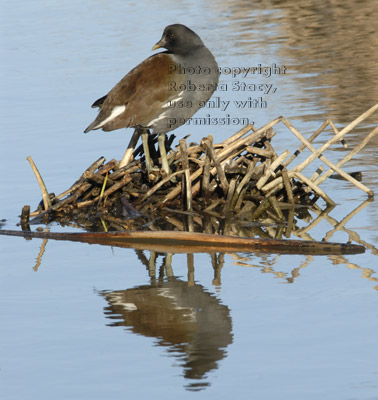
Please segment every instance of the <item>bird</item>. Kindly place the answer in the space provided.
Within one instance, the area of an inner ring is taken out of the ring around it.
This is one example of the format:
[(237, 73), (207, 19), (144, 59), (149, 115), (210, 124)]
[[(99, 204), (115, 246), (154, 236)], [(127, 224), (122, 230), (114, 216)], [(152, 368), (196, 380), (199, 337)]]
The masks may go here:
[(170, 174), (165, 145), (166, 134), (187, 122), (200, 108), (204, 106), (217, 88), (219, 77), (219, 68), (214, 56), (195, 32), (183, 24), (173, 24), (165, 27), (161, 39), (153, 46), (152, 50), (162, 48), (167, 50), (152, 55), (138, 65), (128, 73), (104, 96), (94, 102), (91, 108), (99, 108), (99, 113), (93, 122), (83, 132), (100, 129), (107, 131), (130, 127), (135, 129), (134, 133), (119, 166), (123, 167), (128, 163), (138, 140), (141, 135), (142, 140), (146, 166), (148, 173), (153, 170), (148, 147), (148, 135), (152, 132), (158, 135), (158, 144), (161, 157), (161, 165), (166, 174)]

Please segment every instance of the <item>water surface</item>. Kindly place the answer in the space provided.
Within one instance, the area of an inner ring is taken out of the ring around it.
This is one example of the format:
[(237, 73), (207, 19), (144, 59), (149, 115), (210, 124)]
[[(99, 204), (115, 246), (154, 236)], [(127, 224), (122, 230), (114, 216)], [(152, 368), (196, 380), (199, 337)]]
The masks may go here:
[[(338, 204), (330, 213), (322, 213), (326, 205), (319, 201), (319, 214), (297, 221), (294, 238), (356, 242), (367, 246), (366, 254), (352, 256), (315, 256), (248, 253), (230, 254), (163, 254), (85, 244), (0, 237), (1, 324), (1, 351), (0, 380), (2, 399), (122, 399), (130, 397), (198, 398), (319, 399), (375, 399), (378, 392), (378, 317), (377, 236), (378, 201), (366, 202), (366, 194), (343, 181), (327, 181), (321, 186)], [(290, 119), (299, 131), (309, 136), (330, 116), (340, 129), (378, 101), (377, 4), (369, 1), (285, 1), (250, 1), (176, 2), (169, 1), (137, 2), (87, 0), (79, 2), (37, 2), (3, 3), (1, 21), (1, 95), (2, 129), (0, 135), (2, 182), (0, 207), (5, 229), (15, 228), (23, 204), (37, 205), (40, 200), (39, 188), (25, 158), (32, 155), (50, 191), (63, 192), (97, 157), (120, 158), (132, 131), (81, 133), (95, 115), (89, 105), (109, 90), (126, 72), (148, 56), (166, 24), (182, 22), (199, 33), (222, 67), (286, 66), (285, 74), (239, 76), (221, 75), (228, 89), (213, 96), (230, 101), (228, 110), (204, 109), (195, 115), (246, 117), (258, 127), (281, 114)], [(377, 137), (346, 167), (347, 171), (362, 171), (365, 184), (377, 192)], [(221, 142), (242, 126), (183, 126), (176, 131), (179, 137), (190, 133), (194, 142), (211, 133)], [(278, 152), (300, 145), (287, 129), (279, 126), (273, 144)], [(271, 84), (278, 90), (269, 94), (230, 89), (235, 80), (247, 84)], [(351, 145), (359, 143), (377, 121), (377, 114), (346, 138)], [(234, 102), (263, 96), (267, 108), (237, 108)], [(326, 155), (332, 160), (339, 160), (346, 151), (340, 146)], [(316, 146), (332, 135), (330, 129), (317, 139)], [(265, 231), (275, 236), (278, 230), (273, 226)], [(63, 229), (53, 224), (51, 230)]]

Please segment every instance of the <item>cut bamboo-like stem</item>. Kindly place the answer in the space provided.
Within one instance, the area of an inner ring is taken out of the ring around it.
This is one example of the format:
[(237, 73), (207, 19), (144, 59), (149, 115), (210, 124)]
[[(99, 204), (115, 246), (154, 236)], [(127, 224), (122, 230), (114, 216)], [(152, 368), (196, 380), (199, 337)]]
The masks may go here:
[(279, 204), (276, 197), (274, 196), (272, 196), (268, 198), (268, 199), (272, 207), (280, 221), (284, 221), (284, 219), (285, 219), (282, 211), (279, 206)]
[(255, 131), (256, 129), (250, 124), (248, 124), (236, 133), (224, 141), (223, 144), (224, 146), (228, 146), (229, 144), (234, 142), (237, 140), (238, 140), (251, 130)]
[[(324, 167), (323, 166), (319, 166), (319, 168), (314, 172), (310, 178), (310, 181), (314, 182), (314, 185), (316, 180), (319, 176), (324, 171)], [(309, 187), (308, 187), (304, 189), (307, 193), (311, 192), (312, 189)]]
[(266, 200), (263, 200), (257, 208), (256, 208), (251, 217), (251, 220), (254, 220), (258, 218), (270, 207), (270, 203), (268, 199), (264, 199)]
[(264, 157), (268, 158), (272, 158), (274, 156), (274, 152), (273, 152), (270, 150), (256, 147), (252, 146), (247, 146), (246, 149), (249, 153), (258, 155)]
[(55, 197), (60, 200), (61, 199), (65, 197), (69, 194), (74, 192), (78, 189), (84, 184), (82, 183), (84, 182), (80, 181), (73, 185), (68, 189), (57, 196)]
[[(177, 172), (171, 174), (159, 182), (144, 194), (144, 195), (138, 202), (138, 203), (142, 203), (148, 198), (154, 194), (159, 188), (169, 181), (174, 177), (178, 175), (182, 174), (185, 172), (182, 170), (178, 171), (175, 171)], [(181, 189), (181, 185), (182, 184), (178, 185), (177, 186), (175, 189), (179, 188), (179, 192), (175, 195), (178, 195)]]
[(290, 153), (290, 152), (291, 151), (287, 150), (285, 152), (280, 155), (277, 159), (273, 161), (271, 165), (267, 170), (265, 174), (260, 178), (256, 185), (257, 189), (261, 189), (270, 177), (272, 175), (273, 175), (275, 170)]
[[(331, 120), (327, 119), (307, 140), (311, 144), (327, 126), (330, 125), (334, 132), (336, 136), (339, 132)], [(303, 143), (302, 145), (299, 149), (294, 152), (292, 156), (287, 159), (283, 164), (283, 165), (287, 167), (307, 146)], [(339, 140), (344, 145), (345, 149), (347, 146), (344, 139)]]
[[(294, 134), (299, 139), (304, 143), (313, 154), (307, 159), (309, 163), (303, 163), (293, 169), (295, 172), (299, 172), (312, 162), (316, 157), (312, 158), (315, 153), (319, 159), (344, 178), (353, 184), (357, 187), (364, 191), (370, 196), (372, 196), (372, 191), (364, 185), (339, 168), (333, 163), (327, 159), (324, 155), (313, 147), (296, 129), (290, 122), (283, 117), (282, 121)], [(326, 144), (322, 146), (328, 148), (327, 144), (331, 143), (331, 142), (335, 143), (334, 139), (341, 140), (342, 136), (338, 137), (341, 133), (340, 133), (329, 140)]]
[[(326, 120), (330, 123), (329, 124), (332, 128), (336, 136), (339, 132), (339, 131), (334, 124), (332, 120)], [(343, 137), (340, 141), (343, 145), (344, 148), (347, 148), (348, 147), (346, 142), (344, 138)]]
[(127, 184), (132, 180), (131, 176), (128, 174), (121, 179), (121, 180), (114, 184), (110, 187), (104, 191), (103, 196), (106, 197), (118, 190)]
[(235, 192), (236, 184), (237, 179), (236, 178), (232, 178), (229, 185), (225, 206), (225, 208), (226, 212), (230, 210), (232, 207), (231, 208), (232, 202), (232, 200)]
[(295, 176), (304, 183), (313, 189), (314, 192), (324, 199), (325, 202), (330, 205), (335, 205), (335, 202), (326, 195), (326, 193), (319, 188), (309, 179), (299, 172), (295, 172)]
[(188, 156), (187, 152), (187, 148), (185, 139), (181, 139), (179, 143), (180, 143), (180, 148), (182, 164), (184, 172), (185, 180), (186, 209), (190, 212), (192, 211), (192, 189), (190, 175)]
[[(329, 122), (328, 120), (323, 123), (322, 124), (307, 140), (311, 143), (315, 140), (324, 129), (328, 126)], [(294, 152), (291, 157), (284, 161), (283, 165), (286, 167), (305, 149), (306, 149), (306, 145), (302, 144), (301, 147)]]
[(248, 168), (246, 173), (242, 180), (238, 186), (235, 191), (234, 197), (231, 206), (232, 208), (235, 204), (240, 203), (239, 206), (241, 205), (241, 200), (239, 203), (238, 199), (240, 198), (243, 188), (248, 184), (251, 179), (254, 169), (255, 163), (250, 161), (248, 163)]
[(116, 168), (118, 163), (117, 160), (113, 159), (112, 159), (100, 168), (98, 170), (96, 173), (98, 175), (104, 175), (108, 172), (115, 169)]
[[(361, 143), (352, 150), (341, 160), (337, 163), (336, 164), (337, 168), (342, 166), (351, 159), (361, 150), (362, 150), (371, 139), (378, 134), (378, 127), (377, 127), (367, 136), (365, 137)], [(332, 169), (327, 170), (322, 176), (317, 178), (315, 182), (317, 186), (330, 176), (332, 175), (333, 171)]]
[(31, 166), (39, 184), (42, 194), (43, 201), (45, 210), (47, 210), (52, 206), (50, 198), (46, 187), (42, 177), (39, 172), (33, 160), (32, 160), (31, 156), (28, 156), (27, 159), (29, 162)]
[(87, 172), (92, 173), (93, 173), (104, 164), (105, 160), (105, 157), (100, 157), (100, 158), (90, 165), (84, 172), (75, 184), (74, 184), (68, 189), (55, 197), (58, 199), (61, 199), (68, 195), (68, 194), (72, 193), (76, 190), (81, 187), (85, 178), (84, 176)]
[(202, 183), (202, 196), (206, 204), (208, 202), (210, 195), (210, 187), (209, 189), (210, 181), (210, 170), (211, 164), (210, 153), (208, 149), (206, 147), (205, 157), (205, 161), (203, 170)]
[[(279, 122), (281, 117), (279, 117), (264, 126), (253, 133), (232, 146), (229, 146), (225, 149), (217, 153), (216, 154), (222, 166), (228, 159), (232, 159), (238, 155), (246, 149), (242, 145), (247, 145), (255, 142), (261, 139), (265, 135), (268, 130), (269, 133), (269, 128), (275, 125)], [(163, 204), (174, 199), (181, 191), (181, 182), (178, 185), (169, 192), (162, 202)], [(195, 172), (191, 174), (191, 180), (192, 182), (200, 176), (201, 176), (203, 171), (203, 167), (199, 167)], [(198, 191), (200, 187), (199, 181), (193, 187), (193, 192)], [(217, 171), (216, 167), (214, 167), (210, 170), (210, 174), (215, 175)]]
[(287, 170), (285, 169), (287, 168), (283, 168), (282, 172), (282, 176), (283, 186), (284, 186), (286, 191), (287, 197), (289, 203), (294, 204), (294, 199), (291, 185)]
[[(106, 190), (101, 192), (99, 195), (92, 199), (91, 200), (83, 201), (77, 204), (77, 207), (80, 208), (86, 207), (93, 204), (98, 201), (99, 201), (104, 198), (105, 199), (113, 193), (121, 188), (130, 182), (133, 179), (128, 175), (126, 175), (119, 181)], [(104, 179), (104, 184), (102, 189), (104, 189), (106, 184), (106, 182)]]
[[(162, 202), (163, 204), (174, 199), (181, 191), (181, 186), (182, 188), (181, 181), (179, 184), (168, 193)], [(202, 174), (203, 168), (204, 167), (199, 167), (190, 177), (192, 182)], [(198, 181), (197, 184), (193, 186), (193, 187), (192, 191), (196, 191), (199, 190), (200, 185)], [(172, 176), (178, 173), (177, 172), (182, 173), (184, 172), (182, 171), (178, 171), (170, 176)]]
[[(268, 197), (277, 191), (282, 189), (284, 187), (281, 176), (268, 183), (263, 187), (261, 189)], [(288, 178), (291, 179), (295, 176), (295, 175), (294, 171), (288, 171)]]
[(233, 153), (240, 148), (240, 151), (237, 151), (237, 154), (245, 150), (245, 146), (251, 145), (252, 144), (264, 137), (269, 129), (276, 125), (279, 121), (280, 122), (282, 117), (278, 117), (257, 130), (246, 137), (239, 140), (233, 142), (225, 148), (216, 154), (220, 162), (229, 157)]
[(89, 166), (79, 179), (84, 179), (84, 175), (86, 172), (90, 172), (94, 173), (97, 170), (103, 165), (106, 160), (103, 156), (101, 157)]
[(30, 224), (36, 223), (37, 222), (41, 220), (44, 216), (49, 214), (50, 212), (59, 210), (60, 209), (67, 205), (76, 201), (78, 197), (75, 195), (73, 195), (53, 205), (47, 210), (45, 210), (36, 214), (32, 213), (31, 215), (34, 219), (30, 220)]
[(216, 154), (212, 145), (212, 141), (208, 139), (205, 139), (204, 142), (207, 147), (208, 150), (211, 158), (216, 167), (217, 173), (221, 183), (222, 187), (224, 193), (228, 193), (229, 185), (223, 169), (220, 163), (220, 161)]
[(310, 178), (311, 181), (315, 183), (315, 180), (323, 173), (324, 169), (324, 167), (323, 166), (319, 166), (319, 167), (313, 174)]
[(135, 130), (127, 148), (121, 161), (119, 165), (119, 169), (127, 165), (132, 159), (133, 152), (139, 139), (141, 132), (139, 129), (135, 129)]
[(288, 238), (290, 237), (293, 230), (294, 224), (294, 205), (289, 211), (286, 223), (287, 224), (285, 232), (285, 236)]
[(84, 178), (85, 178), (98, 184), (99, 185), (103, 185), (105, 180), (107, 180), (106, 181), (105, 185), (109, 187), (110, 186), (111, 186), (115, 183), (112, 179), (108, 178), (108, 173), (105, 174), (105, 176), (97, 174), (95, 174), (89, 171), (87, 171), (83, 174)]
[[(333, 174), (334, 170), (338, 173), (345, 179), (349, 181), (359, 188), (367, 193), (369, 197), (373, 196), (373, 192), (368, 188), (340, 169), (340, 167), (348, 161), (364, 147), (365, 147), (369, 140), (378, 133), (378, 128), (376, 128), (355, 148), (350, 152), (341, 160), (330, 168), (326, 173), (319, 177), (314, 181), (314, 185), (318, 185)], [(338, 140), (340, 140), (341, 135), (346, 134), (347, 127), (350, 130), (360, 122), (378, 109), (377, 104), (360, 117), (355, 120), (319, 149), (315, 151), (312, 155), (299, 165), (289, 172), (290, 179), (293, 177), (293, 172), (296, 171), (300, 172), (302, 170), (306, 167), (315, 159), (314, 154), (319, 153), (321, 149), (327, 148), (330, 142), (334, 143)], [(270, 182), (261, 189), (269, 195), (270, 195), (278, 190), (282, 189), (283, 186), (280, 181), (277, 179)], [(321, 131), (331, 121), (327, 120), (315, 133), (307, 142), (311, 142)], [(284, 162), (283, 165), (288, 165), (298, 153), (298, 152), (303, 150), (307, 146), (303, 144), (300, 149), (295, 152), (294, 155)], [(288, 125), (292, 125), (289, 122)]]
[(296, 171), (301, 171), (333, 144), (340, 140), (346, 134), (354, 129), (358, 124), (366, 119), (376, 111), (378, 110), (378, 102), (376, 105), (370, 108), (370, 109), (354, 120), (326, 143), (315, 151), (315, 152), (311, 154), (309, 158), (305, 160), (300, 164), (296, 167)]

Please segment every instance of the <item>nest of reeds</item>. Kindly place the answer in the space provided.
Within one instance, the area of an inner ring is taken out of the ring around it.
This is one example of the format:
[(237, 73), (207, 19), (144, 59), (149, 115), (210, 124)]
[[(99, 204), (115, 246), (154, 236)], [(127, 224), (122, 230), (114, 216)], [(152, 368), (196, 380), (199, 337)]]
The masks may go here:
[[(266, 205), (264, 193), (257, 188), (257, 182), (268, 181), (267, 170), (278, 158), (271, 144), (272, 130), (270, 129), (256, 135), (249, 126), (220, 144), (214, 144), (211, 136), (204, 138), (200, 144), (194, 143), (186, 144), (186, 140), (182, 139), (176, 149), (168, 148), (168, 157), (171, 173), (168, 177), (161, 169), (148, 174), (145, 168), (144, 156), (140, 147), (134, 153), (134, 160), (123, 168), (118, 168), (118, 162), (114, 160), (107, 162), (103, 156), (92, 164), (70, 188), (59, 196), (50, 193), (51, 206), (45, 211), (42, 202), (37, 212), (39, 216), (65, 224), (74, 221), (82, 225), (87, 225), (100, 217), (124, 224), (125, 218), (134, 224), (139, 220), (142, 225), (155, 219), (160, 212), (206, 213), (223, 217), (241, 216), (247, 214), (253, 219), (258, 219), (268, 208), (272, 207), (277, 218), (284, 219), (278, 202), (287, 202), (288, 196), (287, 191), (283, 190), (275, 196), (270, 197)], [(297, 202), (310, 204), (318, 198), (302, 190), (300, 185), (294, 188), (290, 187), (291, 195)], [(149, 145), (150, 153), (155, 165), (159, 165), (159, 154), (156, 144), (156, 138), (151, 137)], [(167, 141), (167, 145), (171, 146), (173, 135)], [(251, 131), (248, 136), (243, 137), (246, 131)]]
[[(306, 209), (314, 204), (321, 196), (328, 206), (335, 203), (317, 186), (335, 171), (372, 196), (371, 191), (339, 167), (365, 146), (368, 140), (377, 134), (377, 128), (358, 146), (335, 166), (323, 156), (324, 150), (338, 141), (359, 122), (365, 119), (377, 109), (377, 105), (339, 132), (331, 121), (327, 121), (307, 140), (283, 117), (278, 117), (258, 130), (249, 124), (220, 144), (213, 143), (212, 136), (204, 137), (200, 143), (188, 143), (183, 138), (175, 148), (172, 144), (175, 136), (171, 135), (166, 142), (168, 157), (171, 173), (167, 176), (160, 168), (150, 174), (146, 171), (142, 145), (133, 152), (133, 160), (120, 169), (117, 160), (106, 161), (103, 156), (87, 168), (77, 181), (68, 189), (59, 195), (49, 194), (40, 182), (43, 200), (36, 211), (30, 214), (33, 223), (56, 221), (63, 225), (74, 225), (93, 231), (106, 229), (110, 230), (171, 229), (187, 230), (187, 216), (192, 217), (190, 230), (207, 231), (221, 231), (222, 221), (238, 218), (251, 224), (267, 220), (271, 223), (284, 223), (286, 209), (294, 210), (301, 219), (306, 213)], [(288, 150), (277, 156), (271, 142), (275, 134), (272, 128), (281, 121), (303, 144), (292, 153)], [(323, 170), (318, 169), (309, 179), (300, 172), (316, 158), (320, 158), (330, 169), (321, 177)], [(311, 143), (327, 126), (331, 126), (335, 135), (317, 151)], [(155, 137), (151, 135), (149, 139), (150, 153), (156, 167), (161, 165)], [(291, 169), (287, 166), (305, 149), (312, 151), (308, 159)], [(28, 224), (30, 207), (25, 205), (22, 216), (23, 225)], [(208, 217), (213, 218), (210, 226), (202, 221)], [(184, 216), (185, 223), (179, 216)], [(38, 171), (34, 168), (38, 179)]]

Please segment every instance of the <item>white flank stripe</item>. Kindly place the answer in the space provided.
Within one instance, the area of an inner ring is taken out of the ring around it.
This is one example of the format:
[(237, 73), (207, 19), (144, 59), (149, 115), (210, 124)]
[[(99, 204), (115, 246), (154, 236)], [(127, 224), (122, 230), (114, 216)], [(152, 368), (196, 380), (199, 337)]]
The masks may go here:
[(92, 129), (97, 129), (103, 126), (107, 123), (115, 118), (124, 112), (126, 107), (125, 105), (121, 105), (123, 106), (118, 106), (114, 107), (109, 117), (108, 117), (95, 127)]
[[(175, 103), (183, 98), (183, 95), (184, 91), (182, 91), (177, 95), (179, 96), (175, 98), (162, 105), (162, 108), (172, 107), (172, 104), (176, 104)], [(166, 116), (165, 112), (158, 117), (152, 120), (148, 123), (148, 126), (150, 126), (160, 120), (166, 117)]]
[(160, 116), (154, 119), (147, 124), (148, 127), (160, 120), (164, 118), (165, 118), (165, 113), (162, 113)]
[(182, 91), (177, 95), (179, 96), (169, 101), (162, 106), (162, 108), (171, 107), (173, 102), (174, 103), (175, 103), (183, 98), (183, 95), (184, 91)]

